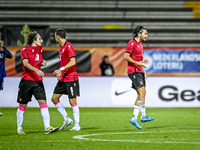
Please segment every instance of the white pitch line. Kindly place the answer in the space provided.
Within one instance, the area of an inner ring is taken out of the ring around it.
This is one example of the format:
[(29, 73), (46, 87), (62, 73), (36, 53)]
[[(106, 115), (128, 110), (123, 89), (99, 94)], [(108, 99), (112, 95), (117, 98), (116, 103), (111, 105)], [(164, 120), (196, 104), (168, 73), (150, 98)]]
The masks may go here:
[[(122, 140), (118, 139), (120, 140), (114, 139), (98, 139), (88, 138), (92, 136), (109, 135), (126, 134), (136, 134), (153, 133), (162, 133), (166, 132), (167, 133), (172, 132), (170, 133), (175, 132), (199, 132), (200, 130), (180, 130), (178, 131), (155, 131), (139, 132), (126, 132), (118, 133), (120, 132), (114, 133), (107, 133), (91, 134), (81, 135), (73, 136), (74, 139), (84, 140), (91, 141), (100, 141), (111, 142), (109, 141), (118, 142), (130, 142), (147, 143), (169, 143), (180, 144), (178, 143), (183, 144), (200, 144), (200, 140), (197, 141), (199, 142), (188, 142), (184, 141), (187, 139), (183, 139), (183, 142), (182, 140), (181, 142), (179, 138), (178, 140), (180, 141), (168, 141), (167, 142), (165, 138), (163, 141), (159, 141), (159, 139), (142, 140)], [(173, 140), (177, 140), (177, 139), (173, 139)]]
[[(70, 140), (43, 140), (39, 142), (39, 143), (43, 142), (41, 143), (57, 143), (64, 142), (62, 143), (71, 142), (76, 142), (78, 141)], [(21, 142), (22, 143), (30, 143), (28, 142), (34, 143), (32, 142), (38, 143), (38, 141), (27, 140), (23, 141), (19, 141), (15, 140), (16, 141), (11, 140), (13, 141), (0, 141), (0, 143), (12, 143), (10, 142), (14, 143), (13, 142), (17, 143)]]

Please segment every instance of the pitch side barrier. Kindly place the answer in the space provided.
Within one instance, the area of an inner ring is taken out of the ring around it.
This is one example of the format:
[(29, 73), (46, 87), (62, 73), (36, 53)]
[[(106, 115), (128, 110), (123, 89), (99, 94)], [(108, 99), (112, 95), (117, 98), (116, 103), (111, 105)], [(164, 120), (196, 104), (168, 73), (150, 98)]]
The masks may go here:
[[(80, 107), (133, 107), (135, 101), (137, 97), (137, 94), (135, 90), (131, 88), (131, 80), (126, 76), (101, 77), (99, 76), (79, 76), (80, 90), (80, 97), (77, 97), (78, 103)], [(200, 81), (200, 77), (193, 77), (189, 76), (185, 77), (171, 76), (149, 76), (146, 81), (146, 106), (149, 107), (200, 107), (200, 87), (199, 85)], [(0, 107), (18, 107), (18, 103), (16, 101), (19, 83), (22, 77), (10, 76), (5, 78), (4, 83), (4, 90), (0, 94), (0, 101), (1, 99)], [(55, 108), (51, 100), (54, 88), (57, 83), (56, 77), (49, 76), (45, 76), (43, 81), (44, 83), (47, 99), (48, 106)], [(70, 107), (67, 95), (63, 95), (60, 99), (65, 107)], [(38, 104), (33, 95), (31, 102), (27, 105), (30, 107), (38, 107)]]

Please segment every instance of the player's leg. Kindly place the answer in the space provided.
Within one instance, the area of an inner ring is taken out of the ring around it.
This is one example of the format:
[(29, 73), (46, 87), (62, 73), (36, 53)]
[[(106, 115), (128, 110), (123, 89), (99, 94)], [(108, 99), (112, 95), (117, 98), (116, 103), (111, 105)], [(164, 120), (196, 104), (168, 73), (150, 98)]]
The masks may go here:
[(45, 130), (45, 134), (48, 134), (53, 133), (58, 131), (58, 128), (53, 128), (55, 127), (50, 126), (50, 117), (48, 107), (46, 101), (47, 100), (38, 100), (38, 102), (40, 106), (41, 114), (43, 121)]
[[(3, 91), (3, 79), (4, 78), (0, 79), (0, 93), (2, 89)], [(0, 111), (0, 116), (2, 116), (3, 115)]]
[(80, 123), (80, 114), (78, 105), (76, 100), (76, 96), (75, 98), (69, 98), (69, 101), (73, 111), (73, 115), (75, 122), (75, 126), (71, 129), (69, 130), (72, 131), (77, 131), (81, 130)]
[(41, 114), (43, 121), (45, 130), (45, 134), (48, 134), (53, 133), (58, 131), (58, 128), (51, 127), (50, 124), (50, 116), (48, 108), (46, 101), (46, 96), (44, 86), (42, 81), (41, 81), (34, 82), (35, 86), (34, 85), (33, 95), (34, 95), (36, 100), (38, 101), (40, 108)]
[[(0, 93), (1, 91), (2, 89), (3, 91), (3, 82), (4, 81), (0, 80)], [(0, 111), (0, 116), (2, 116), (3, 115)]]
[(68, 119), (69, 117), (63, 105), (59, 99), (60, 98), (62, 94), (53, 94), (52, 99), (51, 99), (54, 104), (61, 115), (63, 116), (64, 120)]
[(148, 122), (154, 120), (154, 118), (149, 118), (146, 114), (146, 105), (145, 101), (146, 91), (145, 86), (142, 87), (138, 89), (137, 88), (138, 98), (138, 103), (137, 106), (138, 104), (141, 112), (141, 122)]
[(23, 132), (23, 128), (22, 125), (23, 127), (24, 114), (27, 104), (20, 104), (17, 110), (17, 133), (20, 134), (25, 134), (24, 130)]
[(141, 87), (136, 90), (137, 92), (137, 98), (135, 102), (133, 116), (131, 120), (130, 121), (131, 124), (135, 125), (138, 129), (142, 129), (142, 128), (139, 124), (137, 120), (140, 110), (141, 112), (141, 121), (142, 119), (142, 118), (146, 116), (145, 109), (146, 111), (145, 102), (145, 97), (146, 91), (144, 86), (142, 87)]
[(139, 106), (141, 112), (141, 116), (142, 118), (147, 115), (146, 114), (145, 99), (146, 91), (144, 86), (138, 89), (137, 90), (138, 95), (137, 102), (137, 106)]
[(142, 129), (142, 128), (139, 124), (137, 119), (140, 111), (139, 102), (142, 98), (142, 100), (145, 99), (145, 95), (144, 91), (145, 81), (143, 81), (143, 75), (142, 77), (141, 73), (136, 72), (128, 75), (132, 82), (132, 88), (136, 90), (137, 92), (137, 98), (134, 105), (133, 117), (131, 118), (130, 123), (137, 127), (138, 129)]
[(17, 99), (18, 104), (19, 102), (19, 106), (17, 110), (17, 133), (20, 134), (25, 134), (23, 130), (23, 123), (25, 110), (29, 101), (31, 100), (32, 95), (31, 86), (30, 86), (28, 81), (24, 80), (21, 80), (19, 85), (19, 89)]
[(61, 126), (60, 130), (65, 130), (69, 125), (73, 124), (73, 120), (69, 117), (66, 111), (64, 106), (63, 105), (60, 101), (59, 98), (60, 98), (62, 94), (53, 94), (52, 99), (52, 101), (61, 115), (63, 116), (64, 120), (62, 127)]
[(135, 102), (133, 113), (133, 117), (130, 119), (130, 123), (137, 127), (138, 129), (142, 129), (142, 128), (139, 124), (137, 119), (140, 111), (140, 107), (138, 105), (138, 96)]
[(60, 100), (59, 100), (62, 95), (63, 94), (67, 94), (66, 88), (64, 84), (64, 82), (59, 81), (56, 86), (54, 90), (53, 95), (51, 99), (51, 100), (54, 104), (61, 115), (63, 116), (64, 120), (67, 120), (69, 117), (63, 105)]
[(50, 117), (48, 107), (46, 101), (47, 100), (38, 100), (39, 106), (40, 106), (40, 110), (44, 125), (45, 131), (49, 126), (50, 128)]
[(69, 100), (69, 102), (71, 106), (73, 111), (73, 115), (75, 123), (75, 126), (71, 129), (69, 130), (72, 131), (77, 131), (81, 130), (80, 123), (80, 115), (79, 108), (77, 102), (77, 98), (75, 97), (80, 96), (79, 87), (79, 81), (77, 80), (78, 81), (71, 82), (67, 85), (67, 89)]
[(64, 83), (59, 81), (56, 86), (54, 90), (54, 93), (51, 99), (51, 101), (52, 101), (59, 112), (63, 117), (64, 120), (63, 125), (60, 129), (61, 130), (63, 130), (67, 128), (67, 126), (71, 125), (72, 123), (73, 125), (73, 120), (69, 118), (69, 117), (63, 105), (60, 100), (59, 100), (62, 95), (63, 94), (67, 94), (66, 88), (64, 84)]

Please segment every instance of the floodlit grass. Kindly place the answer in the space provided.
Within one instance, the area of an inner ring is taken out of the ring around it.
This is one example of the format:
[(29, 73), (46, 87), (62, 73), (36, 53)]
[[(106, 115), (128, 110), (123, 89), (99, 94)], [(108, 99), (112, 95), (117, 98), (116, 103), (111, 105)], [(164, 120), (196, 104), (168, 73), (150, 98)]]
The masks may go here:
[[(170, 150), (196, 150), (200, 148), (200, 108), (147, 108), (147, 113), (149, 117), (153, 117), (155, 120), (151, 122), (144, 123), (138, 122), (144, 128), (140, 131), (128, 122), (132, 116), (133, 108), (80, 108), (82, 131), (73, 132), (67, 130), (73, 127), (73, 126), (68, 127), (65, 131), (60, 131), (56, 133), (45, 135), (44, 132), (43, 122), (41, 117), (39, 108), (27, 108), (25, 112), (25, 116), (23, 124), (25, 135), (18, 135), (17, 132), (16, 114), (17, 108), (0, 108), (0, 112), (4, 113), (0, 118), (0, 150), (16, 150), (21, 149), (26, 150), (49, 150), (53, 149), (60, 150), (64, 149), (71, 150), (121, 150), (129, 149), (134, 150), (161, 150), (165, 149)], [(49, 109), (51, 117), (51, 125), (55, 127), (61, 127), (63, 122), (63, 118), (54, 107)], [(68, 115), (72, 118), (72, 112), (71, 108), (67, 108)]]

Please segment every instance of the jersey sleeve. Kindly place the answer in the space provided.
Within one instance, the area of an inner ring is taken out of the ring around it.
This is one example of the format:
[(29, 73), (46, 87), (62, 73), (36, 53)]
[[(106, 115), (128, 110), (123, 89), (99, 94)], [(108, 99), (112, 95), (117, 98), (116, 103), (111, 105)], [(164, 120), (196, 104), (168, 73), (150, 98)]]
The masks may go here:
[(129, 42), (126, 47), (126, 53), (130, 53), (131, 54), (134, 49), (134, 43), (133, 42)]
[(22, 48), (21, 51), (21, 60), (28, 58), (27, 53), (27, 49), (26, 48)]
[(76, 53), (74, 48), (73, 45), (69, 44), (67, 46), (67, 51), (69, 58), (76, 57)]
[(8, 58), (12, 58), (12, 55), (8, 49), (4, 46), (3, 47), (3, 48), (5, 52), (6, 57)]

